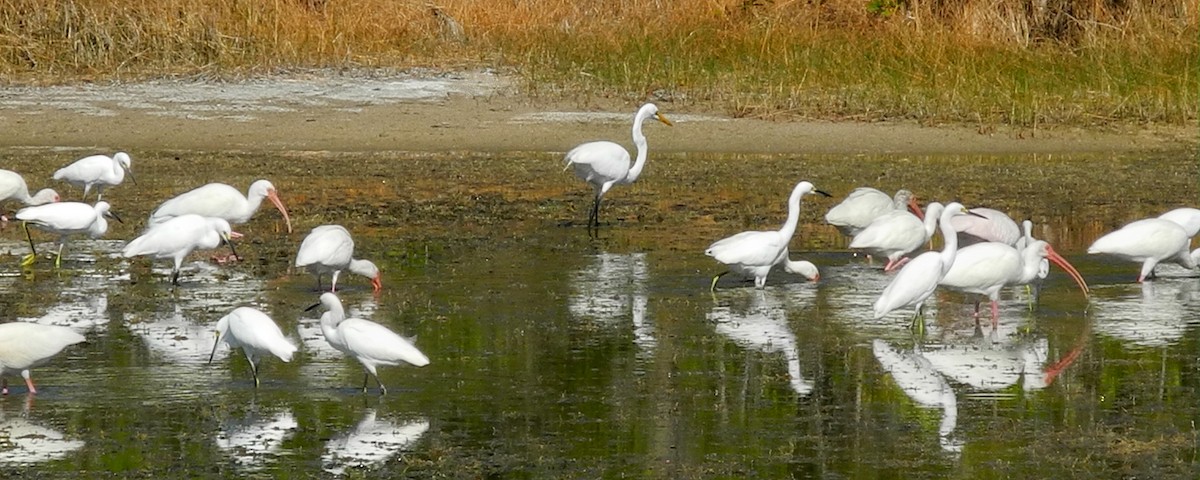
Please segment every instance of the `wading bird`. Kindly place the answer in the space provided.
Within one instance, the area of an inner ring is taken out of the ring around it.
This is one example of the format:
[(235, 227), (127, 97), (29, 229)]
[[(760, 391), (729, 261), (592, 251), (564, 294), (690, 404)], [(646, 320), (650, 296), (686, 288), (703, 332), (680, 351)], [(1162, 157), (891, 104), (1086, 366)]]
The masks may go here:
[(997, 242), (1015, 246), (1022, 237), (1022, 230), (1013, 219), (1006, 214), (995, 209), (979, 207), (969, 209), (974, 215), (959, 216), (952, 219), (951, 224), (960, 236), (960, 244), (969, 244), (981, 242)]
[(182, 215), (152, 227), (145, 233), (132, 241), (123, 249), (122, 255), (127, 258), (146, 255), (156, 259), (171, 258), (174, 262), (171, 278), (172, 284), (177, 286), (181, 265), (184, 258), (195, 249), (211, 249), (219, 247), (223, 243), (229, 245), (232, 255), (237, 258), (236, 250), (231, 240), (231, 227), (225, 219), (204, 217), (197, 215)]
[(1125, 260), (1142, 263), (1142, 268), (1138, 277), (1138, 283), (1154, 278), (1154, 269), (1157, 264), (1164, 261), (1170, 261), (1178, 263), (1186, 268), (1193, 269), (1198, 265), (1189, 251), (1190, 239), (1186, 230), (1176, 222), (1159, 218), (1152, 218), (1132, 222), (1117, 230), (1100, 237), (1086, 250), (1090, 254), (1109, 254)]
[(231, 349), (242, 348), (251, 366), (256, 389), (260, 384), (257, 373), (257, 366), (259, 358), (266, 355), (273, 355), (285, 362), (290, 362), (297, 347), (285, 338), (280, 328), (269, 316), (259, 310), (248, 307), (239, 307), (220, 319), (216, 326), (216, 337), (209, 360), (210, 365), (219, 345), (223, 341), (229, 345)]
[(957, 236), (949, 220), (957, 215), (969, 214), (968, 210), (956, 201), (946, 206), (938, 219), (939, 229), (944, 239), (944, 246), (941, 252), (933, 251), (922, 253), (903, 266), (885, 289), (874, 305), (874, 318), (878, 319), (897, 309), (912, 306), (916, 307), (913, 319), (913, 326), (919, 326), (918, 320), (923, 319), (923, 304), (935, 290), (939, 282), (946, 274), (954, 263), (958, 247)]
[(1194, 237), (1200, 232), (1200, 209), (1192, 208), (1177, 208), (1161, 215), (1158, 218), (1171, 221), (1177, 223), (1182, 227), (1189, 238)]
[(308, 307), (307, 311), (322, 306), (327, 310), (320, 319), (322, 333), (330, 345), (347, 355), (353, 357), (362, 364), (365, 370), (363, 386), (363, 392), (367, 389), (368, 375), (375, 378), (383, 395), (387, 392), (377, 374), (377, 365), (398, 365), (403, 362), (419, 367), (427, 366), (431, 362), (411, 341), (400, 336), (380, 324), (360, 318), (346, 318), (343, 306), (336, 294), (328, 292), (321, 295), (319, 303)]
[(876, 218), (889, 212), (911, 210), (918, 218), (922, 218), (922, 212), (913, 193), (904, 189), (897, 191), (894, 197), (890, 197), (883, 192), (873, 188), (865, 187), (859, 187), (852, 191), (847, 198), (829, 210), (824, 217), (827, 223), (835, 226), (844, 234), (850, 236), (856, 235)]
[(661, 114), (653, 103), (647, 103), (641, 107), (635, 115), (632, 130), (633, 139), (637, 149), (636, 161), (630, 167), (630, 155), (624, 147), (616, 143), (608, 141), (595, 141), (578, 145), (566, 154), (566, 169), (573, 169), (576, 176), (592, 185), (595, 190), (594, 202), (588, 216), (588, 227), (599, 227), (599, 213), (603, 195), (613, 186), (619, 184), (628, 185), (636, 181), (644, 168), (647, 154), (646, 139), (642, 132), (643, 120), (653, 118), (669, 126), (674, 125)]
[[(42, 189), (31, 197), (26, 183), (21, 175), (15, 172), (8, 170), (0, 170), (0, 202), (11, 200), (16, 200), (21, 202), (28, 206), (36, 206), (60, 201), (60, 197), (55, 190), (48, 188)], [(0, 221), (8, 221), (8, 217), (0, 215)]]
[[(0, 376), (19, 371), (32, 395), (37, 393), (31, 378), (30, 369), (44, 364), (67, 347), (86, 341), (85, 337), (68, 327), (21, 322), (0, 323)], [(7, 378), (4, 378), (0, 384), (0, 393), (8, 395)]]
[(348, 231), (340, 225), (322, 225), (314, 228), (303, 241), (299, 249), (295, 263), (295, 267), (304, 267), (317, 277), (317, 289), (321, 290), (321, 274), (332, 273), (331, 292), (336, 292), (336, 286), (339, 275), (343, 269), (370, 278), (375, 292), (379, 292), (381, 288), (381, 273), (374, 263), (368, 260), (353, 259), (354, 242)]
[(889, 258), (883, 270), (889, 272), (898, 268), (908, 261), (904, 256), (920, 248), (932, 237), (944, 206), (937, 202), (932, 202), (927, 205), (924, 219), (903, 210), (894, 210), (878, 217), (852, 239), (849, 247), (853, 249), (861, 249)]
[(93, 238), (98, 238), (104, 235), (109, 227), (105, 216), (121, 221), (117, 215), (110, 211), (110, 206), (107, 202), (101, 201), (92, 206), (85, 203), (73, 202), (52, 203), (38, 206), (24, 208), (17, 212), (16, 218), (22, 222), (32, 252), (22, 260), (22, 265), (27, 266), (35, 262), (37, 255), (29, 230), (30, 225), (42, 230), (59, 235), (59, 247), (56, 254), (55, 267), (61, 266), (61, 257), (69, 235), (84, 233)]
[(101, 199), (104, 187), (120, 185), (127, 174), (136, 183), (131, 167), (131, 158), (126, 152), (118, 152), (111, 157), (104, 155), (93, 155), (80, 159), (73, 163), (56, 171), (52, 179), (64, 181), (72, 185), (83, 188), (84, 192), (82, 200), (85, 201), (88, 194), (93, 187), (97, 190), (97, 200)]
[[(1003, 287), (1011, 285), (1026, 285), (1038, 278), (1042, 263), (1048, 259), (1072, 276), (1087, 297), (1088, 291), (1086, 283), (1077, 270), (1044, 241), (1035, 240), (1022, 251), (1001, 242), (981, 242), (959, 249), (950, 269), (939, 282), (939, 284), (962, 292), (979, 294), (987, 297), (991, 303), (991, 317), (993, 326), (998, 324), (998, 308), (999, 293)], [(976, 315), (978, 315), (979, 302), (976, 302)]]
[(282, 213), (287, 225), (288, 234), (292, 232), (290, 218), (272, 183), (267, 180), (258, 180), (251, 185), (246, 195), (242, 195), (239, 191), (229, 185), (218, 183), (210, 183), (179, 195), (162, 203), (151, 215), (149, 221), (150, 226), (157, 225), (179, 216), (190, 214), (223, 219), (234, 225), (247, 222), (255, 213), (265, 197)]
[[(728, 270), (713, 277), (709, 290), (715, 290), (715, 286), (719, 278), (731, 272), (754, 278), (756, 288), (760, 289), (764, 288), (767, 276), (771, 268), (778, 264), (788, 262), (788, 245), (797, 227), (800, 213), (801, 197), (807, 194), (830, 195), (816, 189), (812, 183), (802, 180), (794, 188), (788, 200), (788, 213), (786, 221), (778, 231), (746, 231), (714, 242), (706, 249), (705, 254), (728, 266)], [(803, 273), (800, 265), (795, 265), (798, 273)], [(793, 265), (784, 265), (790, 269)]]
[[(784, 269), (787, 273), (800, 275), (812, 282), (818, 282), (820, 279), (819, 269), (811, 262), (802, 260), (798, 261), (794, 261), (787, 259), (784, 265)], [(787, 257), (787, 253), (785, 251), (785, 258)]]

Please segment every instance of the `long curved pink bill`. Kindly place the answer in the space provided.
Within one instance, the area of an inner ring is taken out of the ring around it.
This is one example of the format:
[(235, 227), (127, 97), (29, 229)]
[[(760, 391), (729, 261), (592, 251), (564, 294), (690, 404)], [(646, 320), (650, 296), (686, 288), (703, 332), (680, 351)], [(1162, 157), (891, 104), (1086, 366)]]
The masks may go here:
[(1082, 276), (1074, 267), (1050, 247), (1047, 244), (1047, 258), (1064, 270), (1068, 272), (1080, 287), (1086, 296), (1089, 296), (1090, 290)]
[(287, 230), (289, 234), (293, 232), (292, 227), (290, 220), (289, 214), (274, 190), (272, 190), (267, 193), (268, 198), (281, 213), (285, 219), (287, 226)]
[(911, 196), (909, 202), (908, 207), (919, 219), (924, 220), (924, 213), (921, 209), (919, 205), (915, 196)]

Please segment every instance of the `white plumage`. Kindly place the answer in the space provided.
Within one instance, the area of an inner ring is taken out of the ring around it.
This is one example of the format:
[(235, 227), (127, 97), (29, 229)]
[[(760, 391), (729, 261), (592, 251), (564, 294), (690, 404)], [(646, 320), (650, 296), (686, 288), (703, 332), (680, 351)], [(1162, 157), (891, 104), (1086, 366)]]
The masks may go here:
[(8, 170), (0, 170), (0, 202), (8, 200), (16, 200), (21, 202), (28, 206), (36, 206), (60, 201), (60, 196), (55, 190), (48, 188), (40, 190), (35, 194), (31, 196), (26, 183), (21, 175), (15, 172)]
[[(361, 363), (368, 374), (376, 379), (382, 393), (386, 395), (386, 389), (377, 375), (377, 365), (396, 365), (406, 363), (419, 367), (427, 366), (431, 362), (412, 342), (398, 335), (380, 324), (360, 318), (346, 318), (343, 306), (336, 294), (328, 292), (321, 295), (319, 304), (309, 307), (310, 310), (321, 305), (328, 310), (321, 316), (321, 331), (330, 345), (349, 356), (353, 357)], [(365, 392), (368, 378), (365, 373), (363, 386)]]
[[(67, 347), (86, 341), (85, 337), (68, 327), (21, 322), (0, 324), (0, 377), (18, 371), (24, 379), (30, 393), (37, 393), (31, 378), (30, 369), (44, 364)], [(8, 394), (6, 377), (0, 387), (0, 393)]]
[(260, 385), (256, 367), (261, 356), (273, 355), (285, 362), (290, 362), (297, 347), (285, 338), (280, 328), (269, 316), (259, 310), (248, 307), (239, 307), (220, 319), (216, 326), (217, 336), (208, 362), (211, 363), (217, 348), (223, 340), (231, 349), (242, 348), (251, 366), (256, 388)]
[(902, 257), (916, 250), (929, 241), (937, 226), (937, 222), (945, 206), (937, 202), (931, 202), (927, 207), (924, 220), (917, 216), (904, 210), (894, 210), (878, 217), (854, 236), (849, 246), (853, 249), (861, 249), (889, 258), (884, 270), (889, 272), (903, 265)]
[(32, 253), (23, 259), (22, 265), (32, 264), (36, 259), (36, 250), (28, 230), (29, 225), (45, 231), (59, 235), (59, 246), (55, 263), (56, 267), (61, 265), (62, 252), (69, 236), (77, 234), (86, 234), (93, 238), (99, 238), (107, 232), (108, 225), (106, 217), (111, 217), (120, 220), (110, 209), (108, 202), (101, 201), (93, 205), (76, 202), (68, 202), (54, 203), (24, 208), (17, 212), (16, 219), (23, 221)]
[(1139, 283), (1154, 276), (1154, 268), (1159, 262), (1172, 261), (1190, 269), (1196, 268), (1196, 263), (1189, 251), (1190, 239), (1186, 230), (1174, 221), (1156, 218), (1135, 221), (1096, 240), (1088, 249), (1088, 254), (1109, 254), (1128, 261), (1141, 262), (1142, 266), (1138, 279)]
[(332, 273), (331, 292), (335, 292), (338, 278), (342, 270), (348, 270), (352, 273), (371, 278), (374, 291), (378, 292), (381, 288), (381, 274), (376, 265), (371, 261), (352, 258), (354, 247), (354, 241), (347, 229), (339, 225), (323, 225), (314, 228), (304, 239), (298, 251), (295, 266), (305, 268), (317, 277), (318, 289), (321, 289), (321, 274)]
[(1003, 243), (1014, 247), (1022, 237), (1022, 230), (1013, 219), (1006, 214), (997, 210), (979, 207), (969, 209), (974, 215), (959, 216), (952, 219), (951, 224), (960, 235), (960, 243), (974, 243), (979, 241)]
[(288, 212), (279, 198), (273, 184), (267, 180), (258, 180), (251, 185), (246, 196), (230, 185), (218, 183), (210, 183), (179, 195), (162, 203), (150, 216), (148, 225), (153, 226), (179, 216), (193, 214), (206, 217), (221, 218), (234, 225), (247, 222), (259, 208), (264, 198), (269, 200), (282, 214), (287, 225), (287, 230), (290, 234), (292, 229)]
[(921, 216), (921, 211), (915, 196), (908, 190), (899, 190), (893, 198), (879, 190), (868, 187), (859, 187), (854, 190), (841, 202), (830, 209), (824, 217), (827, 223), (835, 226), (846, 235), (854, 236), (878, 217), (890, 212), (910, 210), (916, 215)]
[(223, 243), (228, 244), (235, 258), (237, 254), (231, 239), (231, 228), (228, 222), (220, 218), (210, 218), (197, 215), (182, 215), (152, 227), (145, 233), (127, 244), (122, 253), (124, 257), (149, 256), (156, 259), (171, 258), (174, 262), (171, 280), (173, 284), (178, 285), (179, 272), (184, 258), (195, 249), (210, 249), (219, 247)]
[(934, 292), (939, 282), (946, 274), (954, 263), (957, 252), (957, 236), (950, 223), (952, 216), (968, 213), (960, 203), (952, 203), (946, 206), (939, 218), (939, 229), (944, 238), (944, 249), (940, 252), (930, 251), (919, 255), (903, 266), (885, 289), (874, 305), (874, 317), (878, 319), (897, 309), (914, 306), (916, 310), (914, 320), (922, 317), (924, 303)]
[(118, 152), (111, 157), (104, 155), (94, 155), (82, 158), (71, 164), (56, 171), (53, 175), (53, 179), (64, 181), (70, 184), (84, 189), (83, 200), (85, 201), (91, 189), (95, 188), (97, 192), (97, 199), (102, 198), (103, 189), (107, 187), (121, 184), (127, 174), (133, 179), (130, 156), (124, 152)]

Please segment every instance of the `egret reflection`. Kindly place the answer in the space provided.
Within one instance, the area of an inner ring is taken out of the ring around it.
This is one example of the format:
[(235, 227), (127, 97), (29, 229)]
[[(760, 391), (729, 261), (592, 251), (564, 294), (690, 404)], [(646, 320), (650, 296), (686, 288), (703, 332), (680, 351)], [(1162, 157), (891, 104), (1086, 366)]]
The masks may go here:
[(814, 387), (812, 382), (804, 378), (801, 371), (797, 339), (788, 324), (786, 311), (780, 292), (773, 291), (740, 289), (728, 291), (728, 295), (748, 294), (751, 303), (744, 308), (737, 308), (727, 304), (716, 304), (706, 316), (709, 322), (715, 322), (715, 330), (743, 347), (760, 351), (764, 353), (782, 353), (787, 364), (791, 388), (800, 395), (809, 395)]
[(908, 397), (922, 407), (942, 409), (942, 417), (938, 432), (939, 444), (943, 450), (953, 453), (961, 452), (963, 445), (952, 437), (957, 423), (957, 398), (951, 386), (926, 357), (918, 350), (904, 352), (879, 339), (873, 341), (873, 351), (876, 358), (884, 369), (891, 374), (895, 382)]
[(568, 300), (568, 309), (574, 317), (593, 320), (597, 322), (614, 324), (631, 317), (636, 343), (647, 350), (653, 350), (657, 343), (653, 322), (646, 318), (649, 272), (645, 253), (616, 254), (602, 253), (595, 256), (591, 265), (573, 273), (570, 280), (573, 291)]
[(285, 410), (268, 417), (264, 417), (255, 412), (240, 420), (228, 422), (217, 435), (216, 442), (219, 448), (224, 451), (239, 465), (251, 471), (262, 469), (270, 459), (279, 455), (284, 441), (293, 434), (298, 427), (298, 423), (290, 410)]
[(68, 439), (63, 432), (29, 421), (29, 407), (32, 397), (28, 397), (23, 412), (5, 412), (0, 419), (0, 464), (34, 464), (63, 458), (72, 452), (80, 449), (85, 445), (85, 441)]
[(429, 421), (425, 419), (412, 420), (399, 425), (385, 420), (377, 420), (377, 412), (373, 409), (368, 409), (363, 418), (354, 428), (329, 441), (322, 457), (322, 464), (325, 471), (335, 475), (341, 475), (351, 468), (366, 468), (384, 461), (401, 451), (410, 449), (430, 427)]

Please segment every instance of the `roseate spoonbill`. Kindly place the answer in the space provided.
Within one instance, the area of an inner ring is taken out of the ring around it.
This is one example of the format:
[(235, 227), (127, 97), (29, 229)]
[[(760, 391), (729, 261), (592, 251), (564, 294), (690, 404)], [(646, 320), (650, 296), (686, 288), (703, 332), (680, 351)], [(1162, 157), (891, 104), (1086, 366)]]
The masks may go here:
[[(1042, 263), (1048, 259), (1072, 276), (1087, 297), (1088, 289), (1085, 281), (1076, 269), (1062, 257), (1045, 241), (1036, 240), (1023, 250), (1019, 250), (1009, 245), (999, 242), (981, 242), (959, 249), (951, 267), (938, 284), (955, 290), (983, 295), (991, 301), (991, 317), (993, 325), (998, 324), (998, 307), (999, 293), (1003, 287), (1011, 285), (1026, 285), (1038, 278)], [(980, 304), (976, 302), (976, 315)]]
[(1200, 209), (1192, 208), (1177, 208), (1161, 215), (1157, 218), (1173, 221), (1183, 227), (1188, 237), (1195, 237), (1200, 230)]
[(421, 367), (428, 365), (430, 361), (411, 341), (400, 336), (380, 324), (360, 318), (347, 318), (341, 301), (335, 293), (327, 292), (320, 295), (320, 302), (307, 308), (306, 311), (322, 306), (327, 310), (321, 317), (321, 330), (330, 345), (359, 361), (366, 371), (362, 388), (365, 393), (367, 387), (368, 375), (375, 378), (383, 394), (388, 393), (377, 375), (377, 365), (398, 365), (402, 362)]
[(1088, 249), (1088, 254), (1109, 254), (1124, 260), (1143, 263), (1137, 282), (1154, 278), (1154, 266), (1163, 261), (1172, 261), (1190, 269), (1196, 268), (1196, 262), (1189, 251), (1190, 238), (1184, 228), (1174, 221), (1157, 218), (1152, 218), (1132, 222), (1117, 230), (1109, 233), (1096, 240)]
[(763, 289), (768, 273), (773, 266), (787, 261), (788, 245), (797, 227), (800, 213), (801, 197), (808, 194), (830, 195), (817, 189), (809, 181), (801, 181), (794, 188), (788, 200), (788, 213), (786, 221), (778, 231), (747, 231), (716, 241), (706, 249), (705, 254), (728, 266), (728, 270), (713, 277), (709, 290), (715, 290), (715, 286), (719, 278), (731, 272), (754, 277), (756, 289)]
[(73, 202), (54, 203), (24, 208), (17, 212), (16, 218), (22, 221), (32, 252), (22, 260), (22, 265), (27, 266), (35, 262), (37, 254), (28, 228), (31, 224), (36, 228), (59, 235), (59, 247), (56, 254), (55, 267), (61, 266), (61, 256), (67, 240), (70, 235), (84, 233), (93, 238), (99, 238), (106, 233), (108, 226), (106, 216), (120, 221), (119, 217), (110, 210), (110, 206), (107, 202), (101, 201), (92, 206), (85, 203)]
[(908, 190), (903, 189), (897, 191), (894, 197), (890, 197), (882, 191), (867, 187), (859, 187), (852, 191), (847, 198), (829, 210), (824, 217), (827, 223), (836, 226), (844, 235), (855, 236), (876, 218), (889, 212), (911, 210), (918, 218), (922, 218), (922, 212), (914, 195)]
[(657, 106), (652, 103), (647, 103), (641, 107), (635, 115), (632, 130), (633, 139), (637, 149), (636, 161), (630, 167), (630, 156), (625, 147), (611, 141), (595, 141), (578, 145), (565, 155), (566, 168), (573, 168), (575, 175), (593, 186), (595, 190), (594, 201), (588, 217), (588, 227), (599, 227), (599, 212), (603, 195), (613, 186), (617, 184), (631, 185), (640, 175), (645, 165), (647, 150), (646, 139), (642, 132), (643, 120), (653, 118), (669, 126), (674, 125), (659, 112)]
[(955, 202), (945, 206), (939, 217), (939, 229), (944, 239), (944, 246), (942, 252), (930, 251), (919, 255), (903, 266), (885, 289), (874, 305), (874, 318), (878, 319), (897, 309), (912, 306), (916, 307), (913, 319), (913, 325), (918, 326), (917, 320), (923, 319), (923, 305), (937, 287), (938, 283), (946, 274), (954, 263), (957, 252), (957, 235), (950, 223), (950, 219), (957, 215), (969, 214), (968, 210), (959, 203)]
[(64, 181), (70, 184), (84, 189), (83, 200), (85, 201), (88, 194), (93, 187), (97, 190), (97, 200), (101, 199), (104, 187), (120, 185), (127, 174), (136, 183), (131, 167), (131, 158), (126, 152), (118, 152), (111, 157), (104, 155), (94, 155), (82, 158), (69, 165), (58, 170), (53, 175), (53, 179)]
[(229, 185), (218, 183), (210, 183), (179, 195), (162, 203), (150, 216), (149, 225), (153, 226), (182, 215), (194, 214), (206, 217), (223, 218), (231, 224), (241, 224), (247, 222), (255, 213), (265, 197), (282, 213), (287, 225), (288, 234), (292, 232), (290, 218), (272, 183), (264, 178), (252, 183), (246, 195), (242, 195), (239, 191)]
[[(8, 170), (0, 170), (0, 202), (8, 200), (16, 200), (21, 202), (28, 206), (36, 206), (60, 201), (60, 196), (55, 190), (48, 188), (40, 190), (31, 197), (26, 183), (21, 175), (15, 172)], [(0, 216), (0, 220), (4, 221), (8, 221), (7, 216)]]
[(156, 259), (172, 258), (174, 262), (171, 278), (172, 284), (178, 286), (180, 269), (183, 259), (195, 249), (210, 249), (217, 248), (223, 243), (228, 245), (235, 258), (238, 256), (231, 240), (231, 227), (226, 220), (219, 218), (203, 217), (199, 215), (189, 214), (172, 218), (150, 228), (147, 232), (130, 242), (123, 250), (122, 255), (127, 258), (146, 255)]
[[(31, 394), (38, 393), (31, 379), (30, 369), (43, 364), (69, 346), (86, 341), (84, 336), (67, 327), (23, 322), (0, 323), (0, 376), (13, 372), (20, 372)], [(5, 378), (0, 385), (0, 393), (8, 395), (7, 379)]]
[(336, 284), (341, 270), (348, 270), (352, 273), (371, 278), (373, 290), (378, 293), (381, 288), (381, 274), (375, 264), (368, 260), (353, 259), (354, 242), (350, 234), (344, 227), (337, 225), (322, 225), (314, 228), (302, 242), (295, 263), (295, 267), (305, 267), (317, 277), (317, 289), (321, 290), (321, 274), (332, 273), (331, 292), (336, 292)]
[(884, 268), (884, 272), (890, 272), (906, 263), (907, 259), (902, 260), (901, 257), (915, 251), (930, 240), (935, 230), (944, 206), (937, 202), (932, 202), (927, 205), (924, 220), (906, 211), (894, 210), (878, 217), (856, 235), (848, 246), (853, 249), (863, 249), (888, 258), (888, 262)]
[(223, 340), (231, 349), (242, 348), (251, 366), (256, 389), (260, 384), (257, 369), (258, 359), (263, 356), (273, 355), (285, 362), (290, 362), (297, 347), (285, 338), (280, 328), (269, 316), (259, 310), (248, 307), (239, 307), (220, 319), (216, 326), (216, 338), (208, 362), (211, 363), (218, 347)]
[(960, 235), (960, 243), (997, 242), (1013, 246), (1022, 238), (1021, 227), (1010, 217), (1004, 213), (990, 208), (978, 207), (973, 207), (969, 210), (977, 215), (957, 216), (951, 222), (954, 228)]

